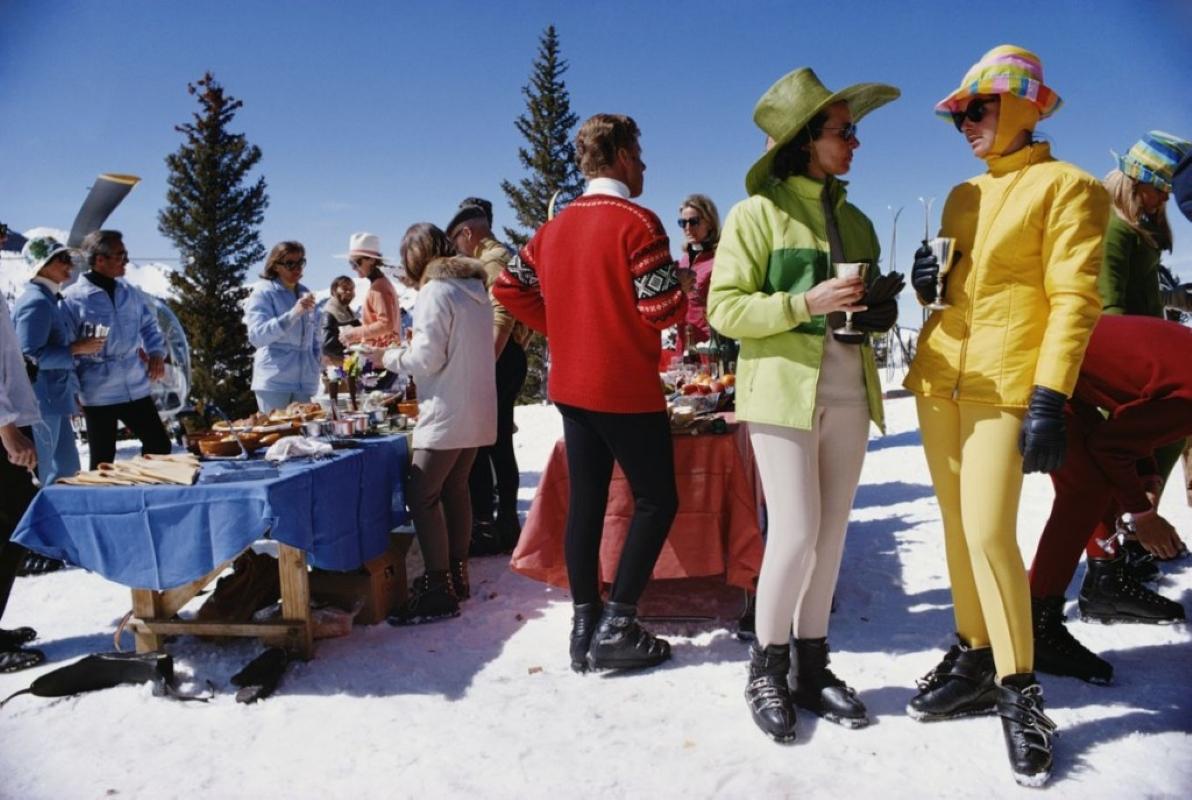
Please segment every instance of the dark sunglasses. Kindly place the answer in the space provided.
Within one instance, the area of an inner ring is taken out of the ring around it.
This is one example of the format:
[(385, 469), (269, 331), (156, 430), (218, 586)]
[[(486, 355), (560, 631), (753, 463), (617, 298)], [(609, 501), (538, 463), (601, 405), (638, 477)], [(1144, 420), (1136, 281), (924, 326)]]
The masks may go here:
[(59, 262), (69, 264), (73, 264), (73, 260), (71, 256), (68, 252), (63, 252), (55, 256), (53, 260)]
[(978, 123), (982, 121), (987, 112), (987, 107), (991, 104), (996, 103), (997, 99), (976, 99), (969, 103), (964, 111), (955, 111), (950, 113), (954, 124), (957, 130), (961, 131), (964, 123), (966, 119), (974, 123)]
[(693, 227), (700, 224), (701, 221), (698, 217), (690, 219), (682, 218), (678, 219), (677, 224), (681, 229), (685, 229), (690, 226)]
[(289, 270), (295, 270), (302, 269), (306, 263), (306, 258), (295, 260), (282, 260), (277, 262), (277, 266)]
[(853, 123), (849, 123), (838, 127), (825, 127), (821, 130), (828, 131), (837, 131), (840, 138), (845, 141), (856, 139), (858, 131), (857, 125)]

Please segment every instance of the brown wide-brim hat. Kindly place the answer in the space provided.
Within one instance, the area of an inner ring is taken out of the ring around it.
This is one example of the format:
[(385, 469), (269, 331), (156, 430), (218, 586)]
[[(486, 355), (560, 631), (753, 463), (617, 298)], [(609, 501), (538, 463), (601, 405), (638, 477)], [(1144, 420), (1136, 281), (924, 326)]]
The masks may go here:
[(753, 118), (755, 122), (775, 143), (750, 169), (745, 180), (747, 192), (751, 195), (758, 193), (771, 178), (773, 161), (781, 147), (793, 139), (819, 112), (840, 101), (848, 102), (854, 124), (875, 109), (898, 98), (901, 93), (895, 86), (877, 83), (856, 84), (834, 93), (825, 87), (811, 68), (803, 67), (787, 74), (772, 85), (762, 96), (755, 107)]

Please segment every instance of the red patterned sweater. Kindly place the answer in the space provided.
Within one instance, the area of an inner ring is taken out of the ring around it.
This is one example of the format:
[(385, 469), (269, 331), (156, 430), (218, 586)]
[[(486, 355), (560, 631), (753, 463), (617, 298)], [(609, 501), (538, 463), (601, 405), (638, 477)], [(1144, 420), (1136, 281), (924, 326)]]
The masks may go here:
[(551, 222), (544, 224), (497, 280), (492, 293), (517, 319), (548, 336), (551, 358), (548, 391), (552, 401), (591, 410), (618, 413), (654, 412), (666, 409), (657, 368), (660, 356), (660, 331), (684, 319), (687, 300), (679, 288), (664, 228), (654, 213), (623, 198), (593, 193), (576, 199)]

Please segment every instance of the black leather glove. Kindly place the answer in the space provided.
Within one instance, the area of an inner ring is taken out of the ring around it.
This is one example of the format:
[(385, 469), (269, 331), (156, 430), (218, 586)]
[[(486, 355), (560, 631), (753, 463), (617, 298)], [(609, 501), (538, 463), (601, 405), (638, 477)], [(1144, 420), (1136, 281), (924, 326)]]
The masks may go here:
[(912, 286), (923, 303), (930, 303), (935, 301), (937, 296), (937, 279), (939, 271), (939, 265), (926, 240), (923, 240), (921, 247), (915, 252), (913, 266), (911, 272), (911, 282)]
[(854, 313), (852, 319), (853, 328), (870, 333), (886, 333), (897, 321), (898, 314), (897, 299), (891, 299), (868, 307), (865, 311)]
[(1019, 434), (1018, 449), (1023, 458), (1023, 473), (1052, 472), (1062, 467), (1066, 446), (1066, 427), (1064, 417), (1065, 396), (1053, 390), (1040, 386), (1035, 386)]
[(38, 362), (27, 355), (23, 356), (28, 378), (31, 384), (36, 382), (39, 372)]

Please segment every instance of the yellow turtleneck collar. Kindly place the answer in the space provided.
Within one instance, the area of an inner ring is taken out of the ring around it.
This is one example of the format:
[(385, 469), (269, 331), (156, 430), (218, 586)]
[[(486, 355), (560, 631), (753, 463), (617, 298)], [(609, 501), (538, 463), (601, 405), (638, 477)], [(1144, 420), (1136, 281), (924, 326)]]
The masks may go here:
[(1035, 142), (1021, 148), (1007, 155), (992, 156), (985, 159), (990, 174), (996, 177), (1017, 171), (1029, 165), (1051, 160), (1050, 144), (1046, 142)]

